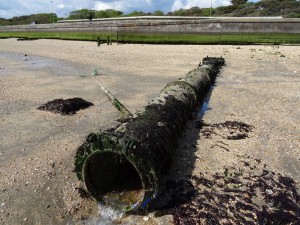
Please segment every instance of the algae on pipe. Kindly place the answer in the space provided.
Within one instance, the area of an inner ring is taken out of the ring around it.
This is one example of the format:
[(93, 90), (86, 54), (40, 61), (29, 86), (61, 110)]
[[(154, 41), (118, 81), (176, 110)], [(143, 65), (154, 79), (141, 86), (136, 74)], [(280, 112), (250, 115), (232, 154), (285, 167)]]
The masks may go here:
[(75, 160), (75, 170), (79, 179), (83, 181), (86, 188), (96, 200), (122, 210), (123, 211), (131, 211), (146, 207), (148, 203), (156, 198), (158, 191), (162, 172), (170, 165), (176, 142), (177, 139), (184, 129), (187, 121), (191, 118), (192, 111), (201, 104), (214, 81), (220, 69), (224, 64), (224, 58), (217, 58), (205, 57), (198, 68), (191, 71), (187, 74), (185, 78), (168, 84), (157, 97), (152, 100), (145, 108), (138, 112), (117, 128), (99, 133), (93, 133), (89, 134), (85, 142), (78, 148)]

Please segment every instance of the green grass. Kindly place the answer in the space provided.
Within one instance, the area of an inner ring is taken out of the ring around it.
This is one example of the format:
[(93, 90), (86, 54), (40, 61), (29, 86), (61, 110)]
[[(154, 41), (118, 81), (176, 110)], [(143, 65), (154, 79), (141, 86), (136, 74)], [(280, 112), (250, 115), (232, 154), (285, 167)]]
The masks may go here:
[(299, 44), (300, 42), (300, 34), (226, 34), (221, 36), (221, 43), (225, 43), (229, 44), (234, 43), (251, 44), (261, 43), (272, 44), (282, 44), (286, 43), (295, 44)]
[(149, 43), (180, 43), (203, 44), (244, 44), (267, 43), (271, 44), (292, 43), (300, 43), (300, 34), (196, 34), (136, 34), (120, 34), (118, 39), (121, 41)]
[(220, 39), (220, 35), (211, 35), (179, 34), (140, 34), (124, 33), (118, 35), (118, 40), (122, 42), (128, 42), (149, 43), (173, 43), (178, 44), (182, 43), (203, 44), (210, 44), (219, 43)]
[(157, 43), (186, 44), (255, 44), (259, 43), (264, 44), (280, 44), (285, 43), (296, 44), (300, 44), (300, 34), (164, 34), (142, 33), (109, 33), (105, 32), (101, 33), (95, 32), (2, 32), (0, 34), (0, 38), (30, 38), (55, 39), (74, 40), (97, 41), (97, 37), (99, 37), (101, 41), (106, 41), (109, 35), (111, 41), (116, 41), (118, 36), (119, 42), (146, 43)]

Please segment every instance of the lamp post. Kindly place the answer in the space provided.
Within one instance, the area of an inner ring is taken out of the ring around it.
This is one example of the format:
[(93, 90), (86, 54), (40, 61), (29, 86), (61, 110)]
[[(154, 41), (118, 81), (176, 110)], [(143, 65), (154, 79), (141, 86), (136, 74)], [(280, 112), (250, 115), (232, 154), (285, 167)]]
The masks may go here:
[(211, 0), (210, 11), (210, 17), (212, 17), (212, 0)]
[(52, 7), (52, 23), (54, 23), (54, 19), (53, 6), (53, 1), (51, 1)]

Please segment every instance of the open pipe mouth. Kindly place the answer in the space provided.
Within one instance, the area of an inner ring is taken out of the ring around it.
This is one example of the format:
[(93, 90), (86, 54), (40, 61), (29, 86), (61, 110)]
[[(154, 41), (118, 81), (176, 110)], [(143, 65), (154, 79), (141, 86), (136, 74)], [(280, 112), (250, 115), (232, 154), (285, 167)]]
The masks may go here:
[(96, 200), (122, 210), (125, 211), (129, 211), (139, 207), (143, 200), (145, 195), (145, 191), (143, 185), (141, 177), (135, 167), (127, 160), (125, 156), (108, 150), (109, 151), (97, 151), (91, 154), (86, 160), (83, 166), (83, 177), (86, 187)]

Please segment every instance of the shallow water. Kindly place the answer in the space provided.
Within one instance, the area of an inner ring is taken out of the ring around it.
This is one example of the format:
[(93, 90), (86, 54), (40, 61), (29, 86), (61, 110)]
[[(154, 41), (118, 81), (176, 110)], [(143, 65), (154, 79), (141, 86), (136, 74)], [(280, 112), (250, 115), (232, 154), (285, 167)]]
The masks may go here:
[(201, 106), (197, 112), (197, 114), (196, 119), (201, 120), (204, 116), (207, 111), (211, 109), (209, 106), (209, 103), (212, 92), (214, 87), (212, 86)]
[[(0, 50), (0, 59), (7, 59), (16, 62), (22, 63), (24, 67), (22, 69), (26, 71), (41, 70), (47, 69), (52, 74), (56, 76), (65, 76), (69, 75), (80, 76), (85, 76), (90, 75), (91, 71), (91, 68), (87, 66), (81, 65), (80, 65), (62, 60), (53, 59), (39, 56), (31, 55), (26, 55), (17, 53), (1, 52)], [(13, 68), (5, 68), (5, 65), (1, 65), (1, 68), (7, 69), (12, 71), (13, 73)]]
[(98, 214), (95, 218), (91, 218), (84, 224), (89, 225), (107, 225), (122, 224), (121, 221), (124, 215), (124, 212), (115, 209), (110, 206), (104, 205), (103, 205), (99, 203), (98, 206)]
[(204, 101), (201, 108), (199, 110), (197, 114), (197, 118), (200, 119), (202, 118), (207, 110), (209, 110), (209, 105), (208, 101)]

